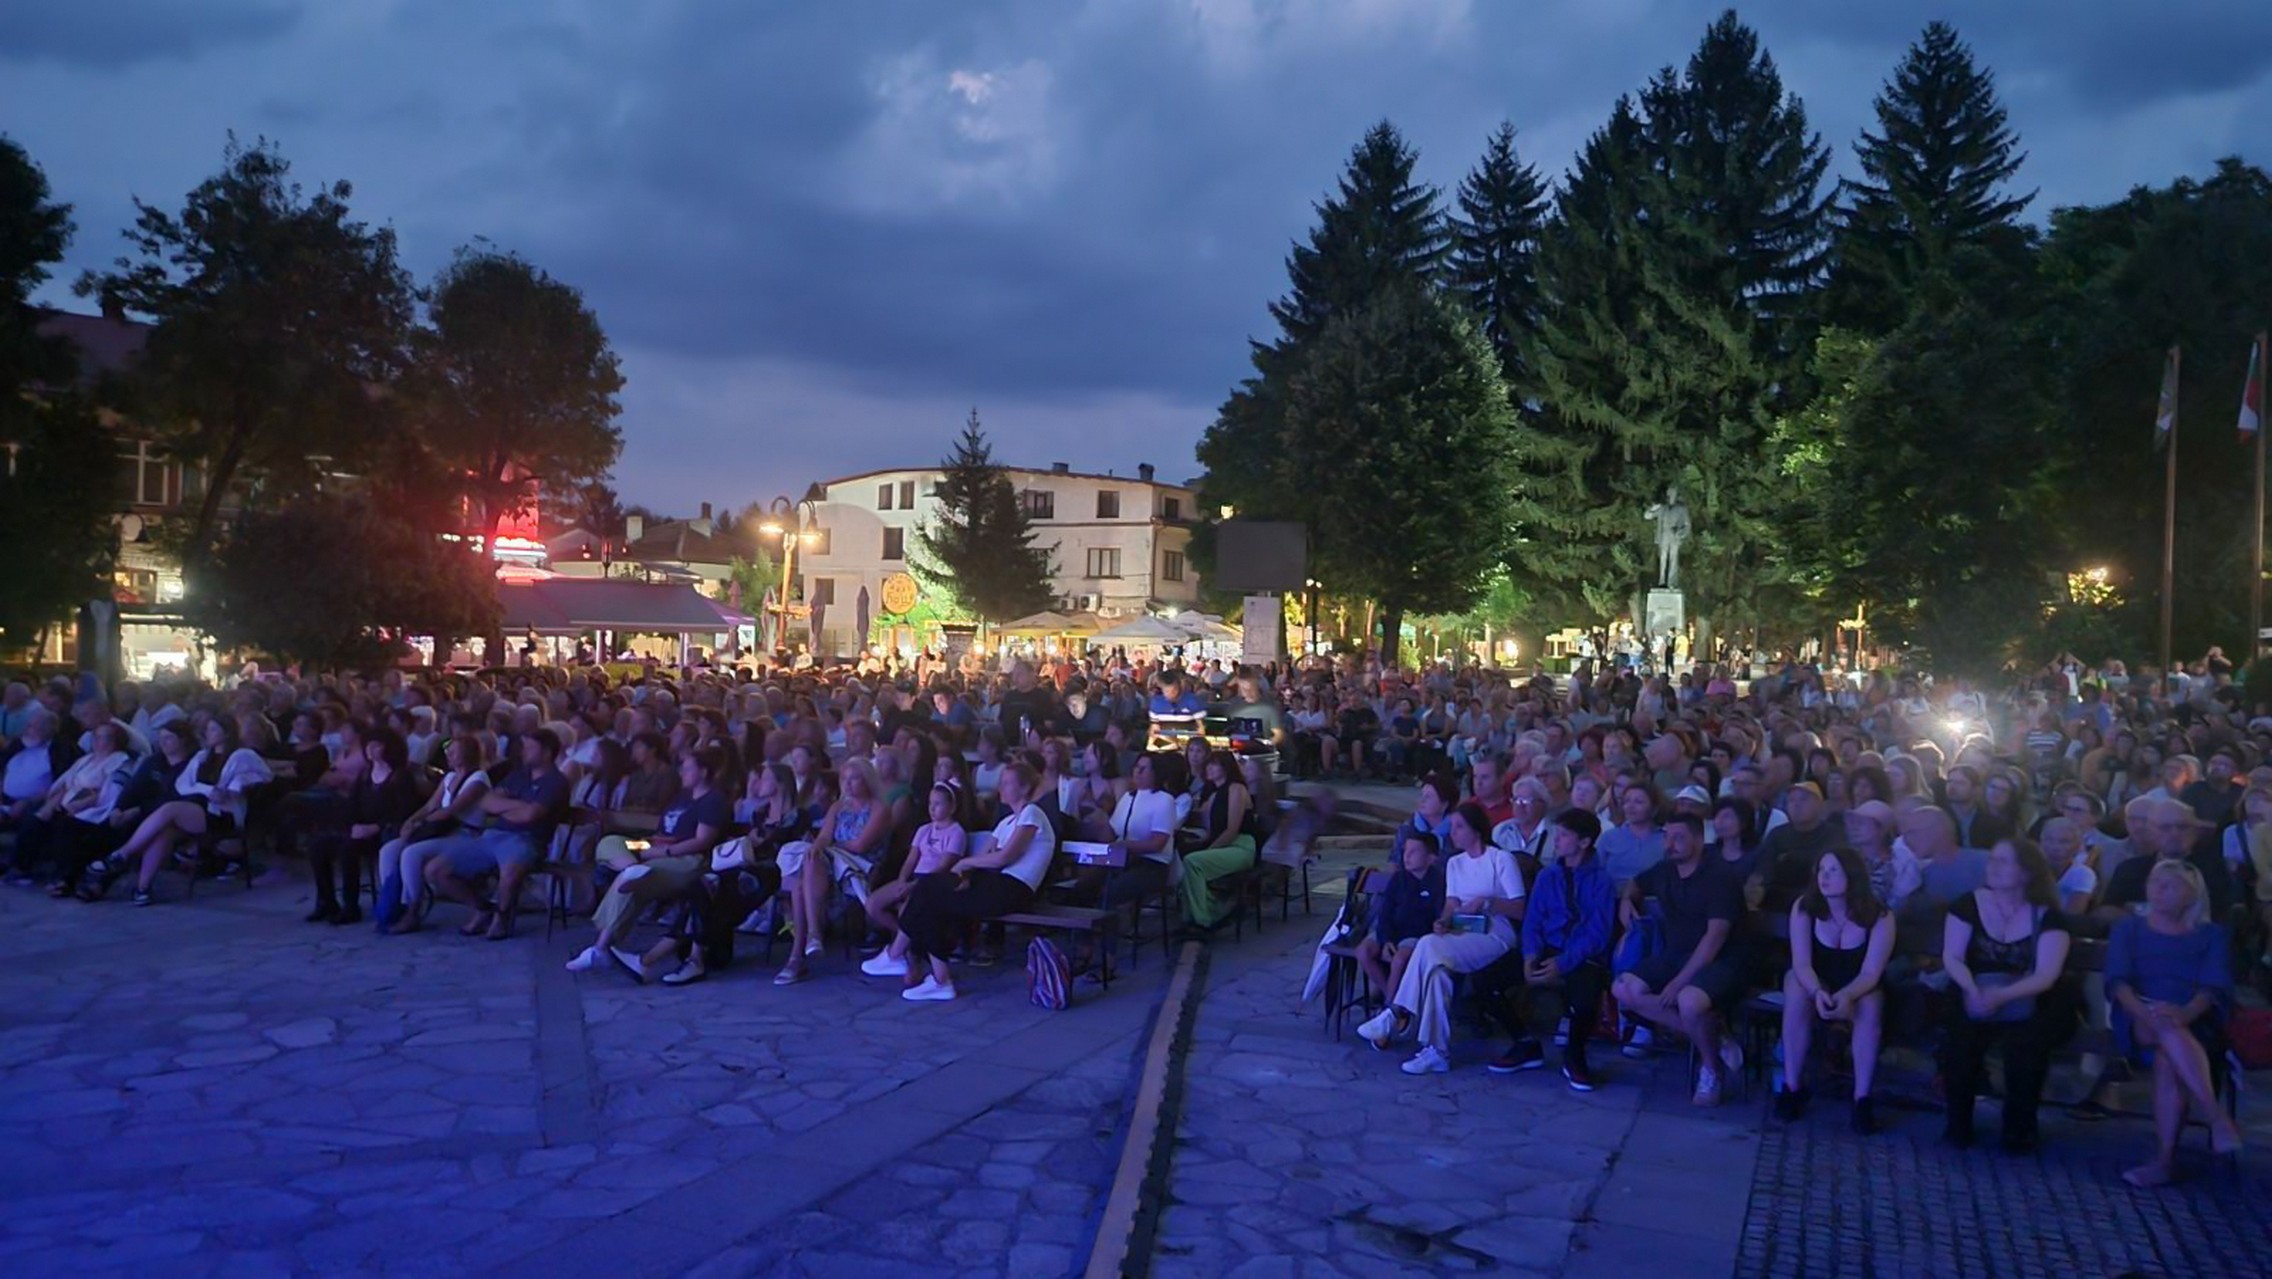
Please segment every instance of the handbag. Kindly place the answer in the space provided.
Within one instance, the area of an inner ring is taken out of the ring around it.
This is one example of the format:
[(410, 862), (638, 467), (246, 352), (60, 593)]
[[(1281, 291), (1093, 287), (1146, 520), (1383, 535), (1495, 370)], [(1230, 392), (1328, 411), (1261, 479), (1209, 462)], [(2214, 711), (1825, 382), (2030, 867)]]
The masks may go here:
[(714, 874), (723, 874), (743, 869), (748, 863), (748, 838), (744, 836), (727, 841), (712, 848), (709, 860), (709, 871)]

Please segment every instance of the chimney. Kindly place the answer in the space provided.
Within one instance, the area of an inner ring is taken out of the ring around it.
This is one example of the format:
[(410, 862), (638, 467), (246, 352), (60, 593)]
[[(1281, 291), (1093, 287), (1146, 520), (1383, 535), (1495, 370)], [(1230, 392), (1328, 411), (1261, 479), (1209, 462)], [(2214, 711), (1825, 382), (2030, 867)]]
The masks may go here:
[(126, 309), (122, 300), (106, 290), (100, 297), (100, 313), (105, 320), (123, 323), (126, 319)]
[(693, 523), (696, 529), (706, 535), (712, 532), (714, 527), (712, 503), (704, 502), (700, 504), (699, 516)]
[(1069, 462), (1053, 462), (1051, 466), (1052, 472), (1056, 474), (1069, 474), (1070, 470)]
[(1151, 463), (1139, 464), (1137, 469), (1139, 478), (1142, 482), (1149, 483), (1154, 482), (1155, 468)]
[(633, 514), (625, 517), (625, 539), (627, 543), (635, 543), (642, 539), (644, 531), (644, 516)]

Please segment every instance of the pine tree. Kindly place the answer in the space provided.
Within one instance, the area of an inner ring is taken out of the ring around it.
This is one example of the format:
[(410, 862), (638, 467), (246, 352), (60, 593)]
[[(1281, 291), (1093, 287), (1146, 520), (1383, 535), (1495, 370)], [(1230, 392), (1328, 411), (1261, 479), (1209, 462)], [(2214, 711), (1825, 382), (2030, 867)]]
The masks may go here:
[(1281, 345), (1300, 342), (1314, 335), (1331, 320), (1365, 305), (1386, 285), (1437, 276), (1449, 244), (1436, 189), (1412, 180), (1418, 156), (1392, 124), (1384, 120), (1369, 129), (1352, 153), (1334, 197), (1316, 206), (1318, 220), (1306, 244), (1296, 243), (1286, 262), (1292, 290), (1268, 308), (1283, 332)]
[(2013, 246), (2026, 239), (2016, 222), (2034, 196), (2009, 194), (2008, 185), (2024, 159), (1995, 88), (1993, 73), (1979, 66), (1952, 26), (1935, 20), (1913, 44), (1874, 102), (1878, 131), (1865, 131), (1854, 149), (1863, 177), (1843, 182), (1832, 315), (1841, 322), (1879, 333), (1899, 322), (1908, 295), (1922, 276), (1947, 270), (1954, 255), (1968, 247)]
[(1446, 271), (1448, 285), (1467, 301), (1478, 317), (1483, 333), (1499, 357), (1504, 376), (1513, 392), (1527, 393), (1530, 381), (1521, 363), (1521, 350), (1538, 323), (1539, 307), (1535, 255), (1548, 208), (1547, 189), (1536, 168), (1518, 160), (1512, 123), (1502, 123), (1488, 140), (1483, 155), (1456, 192), (1457, 212), (1450, 219), (1451, 240)]
[(951, 455), (941, 463), (940, 506), (934, 518), (915, 531), (915, 554), (909, 563), (918, 578), (952, 594), (984, 621), (1004, 623), (1048, 607), (1055, 601), (1049, 575), (1049, 549), (1033, 546), (1034, 531), (1005, 471), (995, 461), (974, 407)]

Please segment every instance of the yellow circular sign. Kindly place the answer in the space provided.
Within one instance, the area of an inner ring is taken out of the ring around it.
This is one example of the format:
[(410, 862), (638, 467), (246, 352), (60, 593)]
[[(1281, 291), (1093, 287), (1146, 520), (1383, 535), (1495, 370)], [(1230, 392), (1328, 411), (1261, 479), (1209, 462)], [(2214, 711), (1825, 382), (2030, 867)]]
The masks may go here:
[(907, 573), (894, 573), (885, 579), (882, 585), (881, 600), (885, 612), (904, 614), (916, 605), (918, 597), (917, 582)]

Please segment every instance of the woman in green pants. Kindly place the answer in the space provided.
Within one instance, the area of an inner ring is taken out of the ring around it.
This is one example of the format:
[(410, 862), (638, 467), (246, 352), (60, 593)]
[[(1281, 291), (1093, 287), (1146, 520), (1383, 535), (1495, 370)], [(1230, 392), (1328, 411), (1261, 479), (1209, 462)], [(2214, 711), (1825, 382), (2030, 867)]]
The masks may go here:
[(1214, 899), (1211, 881), (1252, 868), (1257, 857), (1256, 820), (1252, 799), (1235, 758), (1228, 750), (1217, 750), (1207, 754), (1202, 769), (1203, 787), (1192, 808), (1194, 823), (1202, 830), (1199, 842), (1184, 853), (1181, 892), (1185, 919), (1195, 927), (1210, 928), (1227, 914)]

